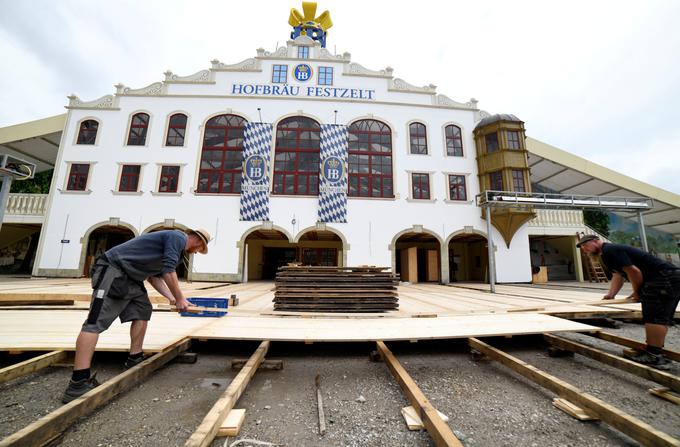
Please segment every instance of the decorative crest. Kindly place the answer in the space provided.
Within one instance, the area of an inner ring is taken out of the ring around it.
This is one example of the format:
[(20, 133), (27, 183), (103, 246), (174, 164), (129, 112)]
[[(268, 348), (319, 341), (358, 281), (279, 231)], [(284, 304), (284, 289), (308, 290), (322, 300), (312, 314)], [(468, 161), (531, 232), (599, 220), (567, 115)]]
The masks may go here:
[(291, 33), (291, 39), (294, 39), (302, 35), (306, 35), (316, 41), (320, 42), (322, 48), (326, 48), (326, 41), (327, 31), (333, 24), (330, 17), (330, 13), (327, 10), (315, 18), (317, 6), (316, 2), (307, 2), (303, 1), (302, 6), (304, 14), (301, 14), (297, 9), (293, 8), (291, 10), (288, 23), (295, 29)]

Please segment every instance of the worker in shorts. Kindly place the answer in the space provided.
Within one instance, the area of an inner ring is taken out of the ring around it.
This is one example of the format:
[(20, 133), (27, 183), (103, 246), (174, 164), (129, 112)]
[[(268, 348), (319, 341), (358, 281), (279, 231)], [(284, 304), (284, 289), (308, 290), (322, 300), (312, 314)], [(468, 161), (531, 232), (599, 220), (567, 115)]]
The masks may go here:
[(609, 290), (603, 299), (613, 299), (623, 286), (624, 279), (629, 279), (633, 290), (631, 298), (641, 301), (643, 320), (645, 324), (646, 342), (646, 349), (638, 354), (626, 355), (630, 360), (660, 369), (669, 369), (671, 361), (664, 356), (662, 351), (669, 325), (673, 322), (674, 315), (680, 299), (680, 269), (673, 264), (662, 260), (637, 248), (624, 245), (605, 243), (594, 235), (586, 235), (579, 240), (577, 247), (587, 254), (600, 255), (603, 263), (613, 274)]
[(182, 261), (184, 251), (188, 254), (198, 253), (207, 254), (211, 236), (205, 229), (182, 231), (172, 230), (160, 231), (141, 235), (109, 250), (97, 259), (90, 272), (93, 290), (89, 313), (76, 342), (76, 353), (72, 377), (61, 401), (66, 403), (81, 396), (98, 385), (95, 375), (90, 373), (90, 365), (100, 333), (108, 329), (115, 319), (119, 318), (122, 323), (131, 322), (130, 333), (131, 341), (129, 355), (123, 366), (128, 369), (142, 362), (144, 358), (142, 348), (148, 322), (152, 313), (152, 307), (144, 284), (145, 280), (181, 312), (191, 306), (180, 289), (176, 269)]

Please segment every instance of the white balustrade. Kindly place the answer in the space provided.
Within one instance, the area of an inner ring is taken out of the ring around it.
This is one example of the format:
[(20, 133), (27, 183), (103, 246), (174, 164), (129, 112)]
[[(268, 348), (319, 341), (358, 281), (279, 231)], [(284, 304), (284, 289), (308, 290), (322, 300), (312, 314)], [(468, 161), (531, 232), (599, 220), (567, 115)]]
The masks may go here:
[(44, 216), (46, 212), (48, 194), (42, 194), (18, 193), (9, 194), (7, 207), (5, 213), (5, 218), (12, 216)]
[(583, 227), (584, 225), (583, 214), (581, 210), (570, 210), (548, 209), (535, 209), (536, 215), (538, 216), (529, 222), (529, 227), (557, 227), (561, 228), (568, 227)]

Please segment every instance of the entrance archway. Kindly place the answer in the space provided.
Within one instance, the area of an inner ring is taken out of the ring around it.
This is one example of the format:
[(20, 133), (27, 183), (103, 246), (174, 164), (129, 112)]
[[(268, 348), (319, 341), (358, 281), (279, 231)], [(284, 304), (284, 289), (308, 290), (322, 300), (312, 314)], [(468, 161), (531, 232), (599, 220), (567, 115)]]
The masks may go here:
[(343, 266), (343, 241), (341, 237), (332, 231), (324, 230), (312, 230), (305, 232), (298, 237), (298, 260), (302, 265), (319, 266)]
[(129, 240), (135, 237), (134, 231), (124, 226), (103, 225), (90, 232), (87, 244), (85, 260), (83, 270), (83, 275), (89, 278), (89, 271), (92, 264), (96, 258), (108, 250)]
[(449, 273), (451, 282), (461, 281), (488, 282), (488, 262), (487, 239), (483, 233), (464, 233), (454, 234), (450, 239), (448, 245)]
[(284, 232), (274, 229), (259, 228), (247, 235), (244, 241), (245, 247), (245, 255), (244, 264), (245, 268), (244, 277), (245, 281), (252, 280), (273, 280), (279, 267), (290, 262), (295, 262), (297, 258), (297, 253), (296, 246), (290, 242), (289, 238)]
[(396, 240), (393, 245), (395, 250), (396, 272), (400, 274), (400, 280), (413, 283), (422, 282), (439, 282), (441, 279), (440, 273), (441, 243), (439, 239), (433, 235), (427, 232), (413, 232), (409, 231), (401, 234)]

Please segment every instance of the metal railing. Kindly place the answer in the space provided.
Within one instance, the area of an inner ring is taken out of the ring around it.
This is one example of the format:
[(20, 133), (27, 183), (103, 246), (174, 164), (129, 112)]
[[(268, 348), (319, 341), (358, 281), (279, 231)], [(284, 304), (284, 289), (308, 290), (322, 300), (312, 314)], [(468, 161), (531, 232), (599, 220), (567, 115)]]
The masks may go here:
[(652, 209), (654, 205), (652, 198), (640, 197), (622, 197), (604, 196), (570, 195), (547, 193), (535, 193), (500, 191), (485, 191), (475, 197), (478, 206), (491, 207), (507, 207), (530, 206), (538, 208), (569, 209), (577, 208), (584, 209), (589, 208), (625, 211), (639, 211)]

